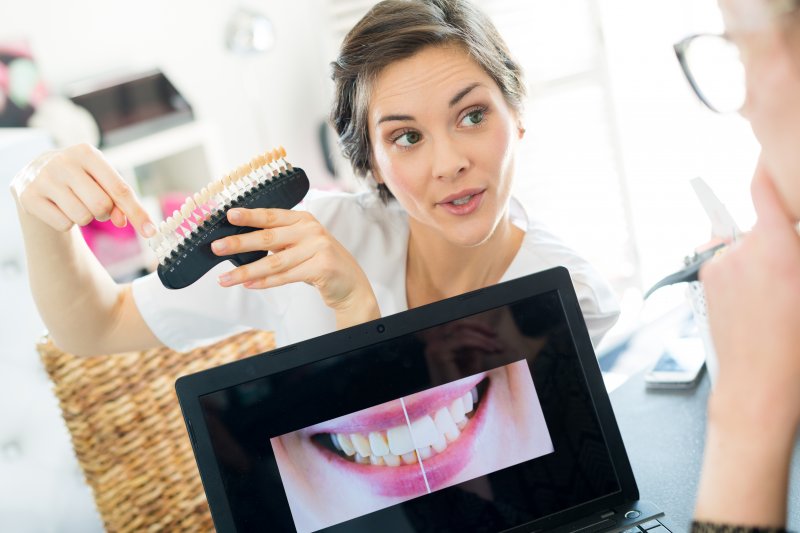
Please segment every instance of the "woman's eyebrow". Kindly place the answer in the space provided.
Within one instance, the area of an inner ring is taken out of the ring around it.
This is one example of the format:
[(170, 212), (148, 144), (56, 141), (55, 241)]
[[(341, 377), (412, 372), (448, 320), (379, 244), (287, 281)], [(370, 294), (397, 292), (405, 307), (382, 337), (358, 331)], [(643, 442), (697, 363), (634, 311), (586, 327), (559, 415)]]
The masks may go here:
[[(483, 85), (481, 82), (475, 82), (461, 90), (450, 100), (449, 107), (452, 108), (468, 94), (474, 89)], [(382, 117), (377, 121), (376, 126), (388, 121), (415, 121), (414, 116), (408, 115), (392, 114), (394, 115), (387, 115)]]
[(460, 91), (451, 99), (449, 103), (449, 107), (453, 107), (468, 94), (474, 89), (482, 85), (480, 82), (475, 82), (466, 87)]
[(384, 122), (391, 121), (411, 121), (415, 120), (413, 116), (409, 115), (387, 115), (382, 117), (377, 121), (376, 126)]

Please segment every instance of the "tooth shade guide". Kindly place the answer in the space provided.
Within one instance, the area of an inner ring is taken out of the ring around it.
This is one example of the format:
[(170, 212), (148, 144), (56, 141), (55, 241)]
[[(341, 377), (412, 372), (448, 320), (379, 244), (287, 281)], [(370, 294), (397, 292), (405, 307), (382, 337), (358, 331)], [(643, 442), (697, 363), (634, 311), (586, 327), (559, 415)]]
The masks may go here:
[(188, 196), (171, 217), (174, 221), (163, 234), (164, 242), (153, 241), (150, 245), (159, 258), (158, 275), (163, 285), (171, 289), (183, 288), (192, 284), (221, 262), (230, 261), (235, 266), (242, 266), (268, 255), (268, 251), (256, 251), (220, 256), (211, 251), (211, 243), (225, 237), (251, 232), (254, 228), (233, 225), (227, 220), (226, 211), (234, 207), (253, 209), (273, 208), (282, 209), (293, 209), (307, 193), (310, 185), (308, 178), (300, 167), (275, 179), (278, 173), (267, 165), (265, 155), (256, 156), (220, 178), (209, 183), (198, 192)]

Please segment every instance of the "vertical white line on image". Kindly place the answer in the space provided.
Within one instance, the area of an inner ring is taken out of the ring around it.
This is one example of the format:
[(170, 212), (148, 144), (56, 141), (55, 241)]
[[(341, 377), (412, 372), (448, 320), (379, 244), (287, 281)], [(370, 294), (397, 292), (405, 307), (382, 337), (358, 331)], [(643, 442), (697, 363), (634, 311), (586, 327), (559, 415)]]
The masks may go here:
[(418, 450), (419, 449), (415, 441), (409, 417), (403, 398), (400, 398), (401, 404), (409, 430), (412, 442), (412, 445), (420, 467), (428, 494), (432, 492), (429, 485), (423, 463)]

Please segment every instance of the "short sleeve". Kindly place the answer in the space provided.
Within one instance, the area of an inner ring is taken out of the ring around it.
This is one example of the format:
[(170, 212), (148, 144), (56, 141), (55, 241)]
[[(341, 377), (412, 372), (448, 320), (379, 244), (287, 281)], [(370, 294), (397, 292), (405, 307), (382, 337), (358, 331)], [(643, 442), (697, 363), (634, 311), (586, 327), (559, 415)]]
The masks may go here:
[(132, 290), (135, 302), (143, 318), (156, 337), (167, 346), (178, 351), (186, 351), (215, 342), (224, 338), (253, 328), (264, 329), (277, 328), (284, 306), (274, 298), (271, 291), (252, 291), (239, 286), (225, 288), (218, 285), (217, 280), (218, 276), (234, 267), (228, 261), (217, 265), (199, 280), (188, 287), (178, 290), (166, 289), (155, 272), (133, 281)]

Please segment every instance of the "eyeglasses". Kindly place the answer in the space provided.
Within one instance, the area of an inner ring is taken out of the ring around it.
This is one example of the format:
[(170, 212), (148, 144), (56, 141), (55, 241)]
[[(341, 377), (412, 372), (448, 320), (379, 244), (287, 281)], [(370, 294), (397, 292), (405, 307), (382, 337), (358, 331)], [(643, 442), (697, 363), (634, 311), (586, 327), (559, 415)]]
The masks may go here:
[(674, 45), (674, 49), (684, 74), (698, 98), (711, 110), (720, 113), (737, 112), (744, 106), (746, 93), (745, 70), (740, 58), (738, 48), (725, 35), (713, 34), (697, 34), (685, 38)]

